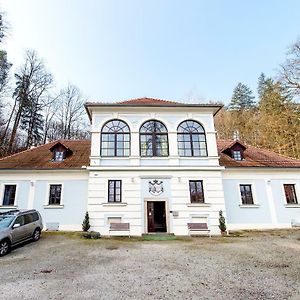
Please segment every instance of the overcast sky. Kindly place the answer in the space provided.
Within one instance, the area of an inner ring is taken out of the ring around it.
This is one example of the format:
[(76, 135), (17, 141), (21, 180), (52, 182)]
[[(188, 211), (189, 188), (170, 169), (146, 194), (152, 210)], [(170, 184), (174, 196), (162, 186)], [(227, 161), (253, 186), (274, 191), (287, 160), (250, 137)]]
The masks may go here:
[(255, 91), (258, 76), (262, 71), (269, 75), (275, 75), (279, 64), (284, 60), (287, 47), (300, 36), (300, 1), (262, 0), (235, 1), (227, 0), (212, 1), (138, 0), (106, 0), (0, 0), (1, 10), (5, 12), (11, 28), (5, 47), (8, 52), (8, 58), (16, 67), (21, 63), (26, 49), (35, 49), (44, 60), (48, 68), (52, 72), (59, 88), (69, 82), (76, 84), (90, 101), (108, 101), (128, 99), (145, 96), (173, 100), (199, 97), (205, 102), (210, 100), (228, 102), (235, 86), (239, 81), (247, 84)]

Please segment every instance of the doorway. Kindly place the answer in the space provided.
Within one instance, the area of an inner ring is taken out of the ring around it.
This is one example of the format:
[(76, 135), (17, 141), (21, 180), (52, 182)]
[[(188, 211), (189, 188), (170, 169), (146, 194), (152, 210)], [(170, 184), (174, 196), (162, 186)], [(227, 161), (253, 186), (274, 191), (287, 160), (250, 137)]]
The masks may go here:
[(149, 233), (154, 232), (167, 232), (166, 221), (166, 205), (165, 201), (148, 201), (147, 204), (147, 213), (148, 227), (148, 231)]

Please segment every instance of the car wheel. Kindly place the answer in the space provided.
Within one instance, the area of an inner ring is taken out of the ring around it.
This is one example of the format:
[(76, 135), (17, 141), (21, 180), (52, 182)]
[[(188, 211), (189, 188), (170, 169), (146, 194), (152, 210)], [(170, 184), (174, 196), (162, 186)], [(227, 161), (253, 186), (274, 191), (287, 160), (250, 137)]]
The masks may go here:
[(11, 244), (10, 246), (10, 241), (6, 239), (1, 241), (0, 242), (0, 256), (3, 256), (7, 254), (10, 250)]
[(36, 228), (33, 234), (33, 237), (32, 237), (34, 241), (38, 241), (40, 239), (41, 233), (40, 229), (37, 228), (37, 230)]

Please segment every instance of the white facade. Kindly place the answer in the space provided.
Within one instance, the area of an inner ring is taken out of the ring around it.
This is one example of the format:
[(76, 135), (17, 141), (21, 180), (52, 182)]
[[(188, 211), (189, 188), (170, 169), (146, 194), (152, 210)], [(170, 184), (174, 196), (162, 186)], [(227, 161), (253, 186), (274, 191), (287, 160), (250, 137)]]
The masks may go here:
[[(213, 234), (219, 234), (218, 221), (219, 210), (225, 210), (222, 180), (222, 168), (219, 164), (216, 141), (216, 135), (213, 118), (213, 108), (203, 108), (153, 107), (149, 108), (133, 107), (119, 107), (117, 112), (115, 108), (100, 108), (92, 108), (92, 130), (91, 157), (88, 193), (88, 209), (93, 229), (107, 235), (111, 218), (120, 218), (123, 222), (130, 223), (132, 235), (138, 235), (148, 233), (147, 218), (147, 202), (160, 201), (165, 202), (166, 218), (166, 231), (178, 235), (188, 235), (187, 222), (207, 222)], [(131, 139), (131, 149), (129, 157), (115, 157), (109, 158), (100, 156), (101, 130), (104, 124), (113, 119), (117, 119), (126, 122), (130, 129)], [(206, 135), (208, 157), (179, 157), (177, 143), (177, 126), (185, 120), (195, 120), (203, 125)], [(158, 120), (166, 126), (168, 131), (169, 151), (169, 157), (141, 157), (139, 144), (140, 128), (148, 120)], [(205, 204), (196, 204), (190, 202), (189, 180), (199, 180), (203, 180), (203, 185), (205, 197)], [(108, 180), (122, 180), (122, 203), (108, 203)], [(149, 184), (150, 180), (159, 180), (163, 182), (164, 190), (162, 194), (154, 197), (149, 191)]]
[[(76, 169), (59, 168), (59, 162), (56, 169), (41, 169), (35, 168), (24, 170), (5, 167), (6, 159), (0, 160), (0, 210), (34, 208), (38, 209), (43, 217), (45, 228), (57, 227), (61, 230), (80, 230), (85, 213), (89, 211), (91, 230), (99, 231), (103, 235), (109, 235), (109, 222), (130, 223), (130, 234), (138, 236), (150, 232), (151, 214), (160, 211), (159, 217), (165, 222), (164, 232), (180, 235), (189, 235), (187, 223), (207, 223), (212, 235), (219, 235), (219, 211), (223, 210), (228, 230), (251, 229), (288, 228), (294, 225), (300, 225), (300, 167), (281, 168), (277, 167), (236, 167), (220, 166), (213, 116), (219, 107), (202, 105), (188, 106), (181, 105), (177, 106), (145, 106), (99, 105), (95, 104), (86, 106), (91, 120), (91, 144), (88, 144), (90, 156), (86, 166), (78, 165)], [(128, 157), (101, 157), (101, 130), (108, 121), (117, 119), (126, 123), (130, 131), (130, 151)], [(185, 120), (195, 120), (204, 127), (207, 147), (207, 156), (197, 157), (187, 157), (179, 156), (178, 145), (178, 125)], [(140, 128), (147, 120), (156, 120), (162, 122), (167, 129), (168, 145), (168, 155), (164, 157), (142, 157), (140, 150)], [(202, 181), (204, 200), (197, 203), (191, 200), (190, 181)], [(109, 201), (109, 181), (121, 181), (121, 201)], [(251, 186), (253, 201), (250, 205), (243, 203), (239, 185)], [(59, 185), (61, 189), (59, 204), (49, 203), (50, 185)], [(14, 201), (8, 206), (4, 205), (5, 186), (15, 185)], [(284, 185), (292, 185), (295, 192), (295, 200), (292, 204), (287, 202)], [(159, 189), (157, 193), (153, 193), (153, 184), (158, 184)], [(81, 155), (79, 148), (72, 155)], [(122, 231), (114, 234), (127, 234)], [(45, 152), (50, 152), (47, 145)], [(69, 154), (73, 152), (71, 145)], [(17, 153), (13, 159), (19, 158)]]

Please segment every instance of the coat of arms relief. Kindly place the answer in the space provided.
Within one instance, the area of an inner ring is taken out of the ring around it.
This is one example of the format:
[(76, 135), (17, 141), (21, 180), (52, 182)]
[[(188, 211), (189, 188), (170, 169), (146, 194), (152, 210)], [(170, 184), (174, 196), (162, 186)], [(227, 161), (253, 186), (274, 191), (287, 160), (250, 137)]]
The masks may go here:
[(163, 181), (161, 181), (156, 179), (154, 180), (149, 181), (149, 191), (152, 195), (157, 196), (163, 193), (164, 190), (163, 185)]

